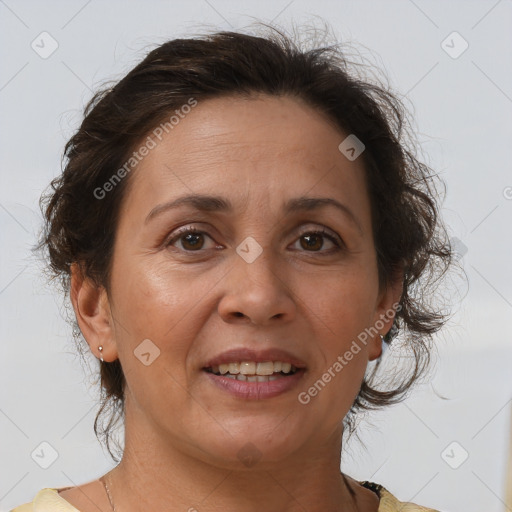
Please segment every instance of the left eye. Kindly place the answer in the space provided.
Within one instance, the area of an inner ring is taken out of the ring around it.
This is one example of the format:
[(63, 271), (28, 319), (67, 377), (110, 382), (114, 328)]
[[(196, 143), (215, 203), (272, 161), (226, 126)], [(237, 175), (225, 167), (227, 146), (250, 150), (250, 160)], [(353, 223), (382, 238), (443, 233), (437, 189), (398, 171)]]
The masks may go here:
[[(328, 232), (324, 230), (318, 230), (314, 231), (309, 231), (301, 234), (297, 241), (300, 241), (302, 247), (309, 250), (310, 249), (314, 252), (318, 252), (324, 245), (324, 239), (327, 238), (334, 246), (336, 250), (341, 248), (341, 245), (337, 238)], [(305, 243), (301, 243), (304, 239)], [(324, 252), (330, 252), (328, 251), (321, 251)]]

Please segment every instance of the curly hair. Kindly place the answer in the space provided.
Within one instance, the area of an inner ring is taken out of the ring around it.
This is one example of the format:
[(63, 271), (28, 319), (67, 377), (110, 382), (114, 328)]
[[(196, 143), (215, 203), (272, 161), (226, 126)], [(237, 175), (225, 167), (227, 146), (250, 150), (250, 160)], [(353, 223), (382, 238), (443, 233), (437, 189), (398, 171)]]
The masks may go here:
[[(261, 93), (273, 96), (285, 95), (306, 102), (344, 132), (353, 134), (366, 145), (362, 155), (369, 198), (380, 285), (385, 287), (399, 271), (403, 276), (403, 288), (392, 331), (384, 337), (384, 343), (399, 344), (408, 355), (405, 367), (380, 374), (376, 371), (387, 358), (378, 358), (372, 372), (369, 364), (358, 395), (343, 422), (350, 436), (355, 430), (356, 413), (400, 402), (429, 367), (433, 335), (446, 322), (448, 314), (436, 308), (431, 299), (436, 296), (440, 278), (447, 270), (452, 260), (452, 248), (439, 212), (437, 183), (442, 183), (436, 173), (418, 159), (415, 141), (409, 127), (407, 110), (390, 87), (361, 76), (360, 69), (341, 49), (341, 43), (307, 48), (272, 26), (262, 23), (270, 31), (259, 35), (224, 31), (188, 38), (170, 40), (150, 51), (145, 58), (113, 86), (103, 86), (86, 105), (81, 125), (65, 146), (62, 173), (51, 182), (51, 189), (41, 196), (40, 205), (45, 219), (38, 247), (44, 249), (49, 273), (58, 280), (67, 296), (70, 289), (71, 266), (77, 262), (84, 275), (109, 292), (113, 247), (121, 202), (131, 181), (129, 176), (122, 180), (101, 200), (96, 193), (128, 159), (143, 138), (191, 98), (202, 101), (210, 98), (244, 96)], [(93, 426), (97, 439), (101, 434), (112, 458), (118, 460), (109, 448), (113, 425), (123, 417), (125, 380), (120, 360), (100, 363), (101, 403)], [(99, 419), (107, 411), (111, 412), (108, 424), (99, 429)], [(75, 337), (84, 340), (73, 318)]]

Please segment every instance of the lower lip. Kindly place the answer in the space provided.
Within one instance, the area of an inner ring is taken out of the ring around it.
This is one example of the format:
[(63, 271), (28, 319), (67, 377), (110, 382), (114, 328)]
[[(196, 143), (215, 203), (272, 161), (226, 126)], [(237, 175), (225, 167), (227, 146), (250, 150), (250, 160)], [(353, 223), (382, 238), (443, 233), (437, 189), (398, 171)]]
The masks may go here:
[(274, 397), (291, 390), (296, 387), (304, 375), (305, 369), (299, 369), (293, 375), (282, 377), (272, 381), (262, 382), (255, 382), (241, 381), (218, 375), (202, 370), (215, 385), (237, 397), (245, 399), (256, 400)]

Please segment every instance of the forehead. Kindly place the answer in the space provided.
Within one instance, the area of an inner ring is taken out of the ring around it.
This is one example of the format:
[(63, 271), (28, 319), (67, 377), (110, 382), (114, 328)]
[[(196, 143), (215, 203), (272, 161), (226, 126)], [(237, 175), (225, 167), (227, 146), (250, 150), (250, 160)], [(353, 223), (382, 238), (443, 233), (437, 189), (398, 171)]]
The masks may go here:
[[(209, 99), (201, 102), (166, 135), (151, 156), (164, 157), (167, 150), (182, 161), (194, 160), (197, 153), (208, 153), (212, 156), (229, 154), (231, 158), (245, 158), (249, 153), (265, 159), (270, 150), (272, 155), (284, 155), (292, 159), (296, 154), (298, 159), (306, 154), (313, 160), (320, 160), (328, 145), (332, 145), (332, 152), (337, 155), (337, 147), (343, 134), (329, 118), (297, 98), (258, 95), (251, 98), (233, 97)], [(179, 145), (184, 151), (173, 151)]]
[(249, 99), (240, 97), (218, 98), (201, 101), (185, 116), (158, 140), (153, 136), (156, 145), (137, 166), (129, 192), (131, 209), (139, 207), (141, 216), (158, 203), (186, 193), (214, 193), (232, 197), (235, 205), (243, 206), (253, 199), (261, 207), (278, 207), (286, 197), (304, 196), (309, 191), (313, 194), (327, 194), (348, 201), (365, 200), (366, 192), (363, 163), (361, 158), (351, 162), (340, 153), (338, 146), (347, 136), (333, 122), (320, 112), (296, 98), (260, 95)]

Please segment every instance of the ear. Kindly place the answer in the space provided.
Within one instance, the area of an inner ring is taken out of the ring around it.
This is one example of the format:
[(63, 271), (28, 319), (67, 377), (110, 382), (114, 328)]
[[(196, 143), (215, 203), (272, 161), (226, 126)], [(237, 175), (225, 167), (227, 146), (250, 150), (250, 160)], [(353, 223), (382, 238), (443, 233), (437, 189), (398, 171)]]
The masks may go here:
[[(99, 359), (102, 354), (104, 361), (112, 361), (117, 359), (117, 351), (113, 334), (113, 325), (108, 297), (107, 293), (104, 287), (100, 287), (93, 283), (91, 279), (84, 276), (78, 263), (71, 264), (71, 277), (70, 296), (78, 324), (82, 333), (94, 355)], [(100, 345), (104, 348), (101, 352), (97, 349)]]
[(381, 337), (389, 332), (393, 324), (394, 319), (399, 308), (397, 309), (402, 295), (403, 287), (403, 275), (401, 272), (395, 274), (391, 281), (380, 291), (377, 302), (377, 306), (375, 312), (372, 325), (369, 329), (371, 332), (371, 341), (369, 344), (369, 360), (371, 361), (380, 357), (382, 353), (382, 341)]

